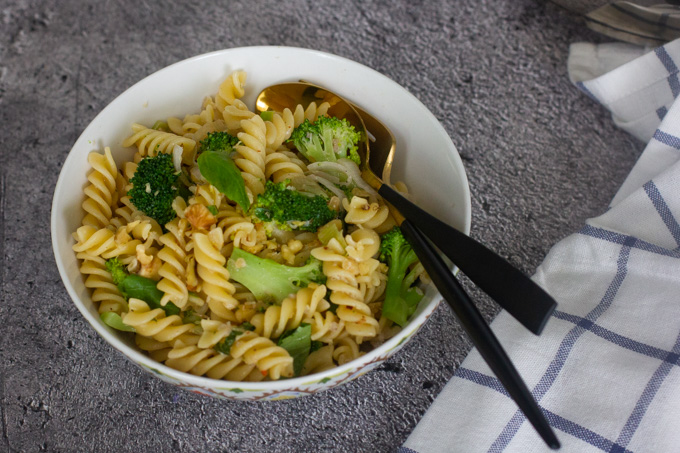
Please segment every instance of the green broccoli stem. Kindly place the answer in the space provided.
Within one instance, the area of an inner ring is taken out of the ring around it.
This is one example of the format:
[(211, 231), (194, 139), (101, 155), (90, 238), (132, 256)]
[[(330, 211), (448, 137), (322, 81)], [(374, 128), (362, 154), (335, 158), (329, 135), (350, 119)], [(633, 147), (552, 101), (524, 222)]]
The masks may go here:
[(148, 304), (151, 309), (155, 309), (160, 308), (164, 310), (168, 316), (180, 313), (180, 309), (170, 301), (164, 306), (160, 303), (164, 293), (157, 289), (157, 282), (151, 279), (134, 274), (129, 274), (118, 286), (122, 293), (130, 297), (142, 300)]
[(148, 304), (151, 309), (162, 308), (168, 316), (180, 313), (180, 309), (170, 301), (164, 306), (160, 303), (164, 293), (157, 288), (157, 282), (151, 279), (134, 274), (128, 274), (123, 265), (118, 258), (112, 258), (107, 261), (105, 265), (107, 270), (111, 273), (113, 281), (126, 299), (131, 297), (142, 300)]
[(412, 286), (420, 272), (415, 268), (409, 272), (409, 267), (418, 261), (418, 257), (404, 237), (397, 226), (383, 237), (381, 245), (381, 259), (385, 259), (389, 265), (385, 295), (385, 300), (383, 304), (383, 314), (389, 319), (401, 326), (405, 325), (408, 319), (415, 311), (423, 295), (421, 290)]
[(269, 303), (280, 303), (287, 297), (296, 293), (299, 289), (308, 286), (310, 282), (325, 283), (325, 276), (323, 275), (321, 262), (313, 258), (305, 265), (300, 267), (286, 266), (270, 259), (264, 259), (235, 247), (226, 265), (232, 279), (242, 284), (251, 291), (257, 300)]

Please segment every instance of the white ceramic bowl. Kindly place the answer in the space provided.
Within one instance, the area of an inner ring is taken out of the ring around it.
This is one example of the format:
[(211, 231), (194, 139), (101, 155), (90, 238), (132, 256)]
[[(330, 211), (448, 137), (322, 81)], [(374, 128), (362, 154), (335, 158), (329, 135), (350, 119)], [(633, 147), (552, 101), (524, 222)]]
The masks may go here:
[(433, 287), (429, 287), (418, 309), (400, 333), (379, 347), (356, 360), (322, 373), (285, 380), (253, 383), (222, 381), (180, 372), (154, 361), (136, 348), (132, 340), (102, 323), (79, 271), (79, 264), (72, 249), (74, 242), (71, 235), (81, 224), (83, 193), (89, 168), (87, 154), (110, 146), (118, 164), (133, 155), (120, 144), (130, 133), (131, 123), (152, 124), (158, 119), (199, 112), (203, 97), (215, 94), (220, 83), (235, 69), (246, 70), (248, 75), (244, 102), (252, 108), (260, 90), (271, 84), (302, 79), (324, 86), (356, 103), (383, 121), (393, 132), (398, 143), (392, 180), (406, 182), (418, 205), (468, 234), (470, 225), (470, 199), (467, 178), (459, 155), (443, 127), (421, 102), (396, 83), (372, 69), (338, 56), (305, 49), (282, 47), (248, 47), (223, 50), (194, 57), (172, 65), (145, 78), (116, 98), (92, 121), (76, 142), (65, 161), (55, 189), (52, 209), (51, 230), (54, 253), (63, 282), (72, 300), (90, 324), (106, 341), (132, 361), (166, 381), (199, 393), (234, 399), (278, 399), (295, 397), (330, 388), (364, 374), (397, 351), (423, 324), (439, 303), (440, 297)]

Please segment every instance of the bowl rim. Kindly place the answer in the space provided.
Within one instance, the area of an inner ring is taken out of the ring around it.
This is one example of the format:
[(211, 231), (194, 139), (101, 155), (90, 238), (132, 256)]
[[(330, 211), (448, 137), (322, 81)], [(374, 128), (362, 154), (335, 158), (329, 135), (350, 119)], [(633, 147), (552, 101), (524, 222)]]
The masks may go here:
[(92, 328), (111, 346), (128, 359), (149, 369), (160, 371), (163, 375), (201, 387), (226, 390), (236, 387), (245, 391), (257, 391), (266, 388), (273, 391), (284, 391), (293, 387), (298, 388), (312, 385), (327, 378), (345, 375), (355, 369), (359, 369), (375, 361), (398, 346), (420, 328), (442, 300), (437, 291), (428, 305), (405, 325), (396, 335), (370, 351), (356, 359), (328, 370), (294, 378), (271, 381), (247, 382), (208, 378), (173, 369), (126, 344), (108, 327), (90, 312), (69, 280), (65, 265), (59, 257), (57, 232), (58, 212), (58, 195), (67, 178), (65, 170), (71, 162), (79, 157), (74, 151), (86, 138), (89, 128), (99, 117), (107, 114), (119, 100), (125, 97), (128, 92), (135, 90), (138, 85), (145, 83), (150, 79), (172, 71), (179, 66), (188, 65), (199, 60), (244, 51), (258, 52), (276, 49), (310, 55), (315, 58), (329, 58), (363, 71), (368, 71), (383, 79), (384, 83), (389, 84), (398, 89), (413, 102), (419, 104), (439, 132), (448, 140), (450, 147), (447, 151), (460, 171), (459, 176), (463, 190), (464, 205), (456, 208), (463, 211), (464, 217), (463, 233), (469, 234), (471, 222), (471, 201), (469, 184), (462, 160), (454, 143), (440, 122), (421, 101), (406, 89), (384, 74), (354, 60), (327, 52), (312, 49), (290, 46), (271, 46), (260, 45), (226, 48), (197, 55), (173, 63), (149, 74), (124, 90), (106, 105), (89, 123), (74, 143), (64, 161), (54, 190), (51, 211), (50, 230), (53, 253), (62, 282), (73, 302)]

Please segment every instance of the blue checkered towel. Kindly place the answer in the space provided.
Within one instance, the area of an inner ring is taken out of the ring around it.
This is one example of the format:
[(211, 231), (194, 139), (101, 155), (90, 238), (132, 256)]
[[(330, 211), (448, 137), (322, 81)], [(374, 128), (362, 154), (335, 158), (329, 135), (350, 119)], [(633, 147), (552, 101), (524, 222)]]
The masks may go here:
[[(674, 102), (679, 92), (680, 39), (646, 53), (620, 44), (594, 46), (585, 43), (572, 46), (569, 64), (571, 78), (581, 90), (608, 108), (617, 124), (649, 143), (604, 215), (588, 220), (585, 226), (553, 247), (533, 278), (558, 300), (558, 308), (540, 338), (533, 335), (502, 311), (491, 325), (558, 435), (564, 452), (680, 452), (680, 101)], [(461, 365), (399, 452), (550, 452), (479, 355), (474, 349)]]

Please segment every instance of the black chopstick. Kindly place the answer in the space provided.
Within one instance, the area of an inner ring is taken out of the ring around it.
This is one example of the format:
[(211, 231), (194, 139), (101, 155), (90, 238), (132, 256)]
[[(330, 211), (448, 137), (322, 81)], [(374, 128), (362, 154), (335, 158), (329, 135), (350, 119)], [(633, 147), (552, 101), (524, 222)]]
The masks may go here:
[(407, 219), (400, 226), (405, 237), (411, 244), (422, 264), (442, 296), (447, 302), (462, 325), (481, 355), (507, 391), (548, 446), (553, 449), (559, 449), (560, 443), (535, 400), (496, 337), (476, 307), (453, 274), (420, 230)]

